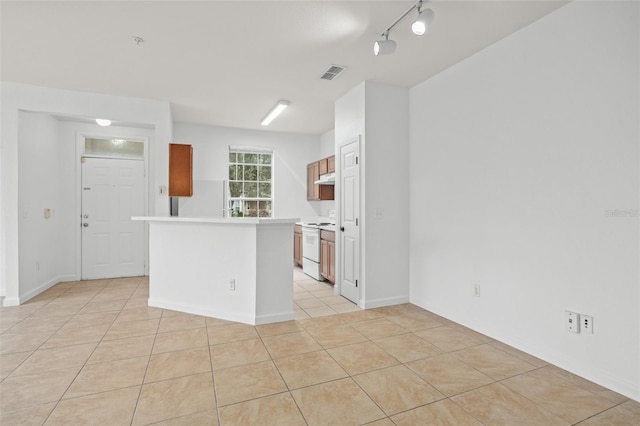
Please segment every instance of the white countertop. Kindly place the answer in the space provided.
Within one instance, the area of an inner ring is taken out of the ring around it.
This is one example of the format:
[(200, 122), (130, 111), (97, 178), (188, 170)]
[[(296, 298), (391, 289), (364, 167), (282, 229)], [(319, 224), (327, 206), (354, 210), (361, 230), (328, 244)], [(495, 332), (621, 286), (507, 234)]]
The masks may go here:
[(184, 223), (207, 223), (218, 224), (241, 225), (285, 224), (293, 224), (300, 220), (298, 218), (261, 218), (257, 217), (237, 218), (209, 218), (205, 217), (201, 218), (195, 217), (165, 216), (135, 216), (130, 219), (137, 221), (161, 222)]

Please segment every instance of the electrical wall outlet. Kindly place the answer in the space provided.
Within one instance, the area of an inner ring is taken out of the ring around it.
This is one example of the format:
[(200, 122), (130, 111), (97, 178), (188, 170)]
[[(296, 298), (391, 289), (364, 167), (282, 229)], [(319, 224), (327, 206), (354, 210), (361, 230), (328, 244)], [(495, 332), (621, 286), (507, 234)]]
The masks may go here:
[(575, 333), (580, 333), (580, 315), (577, 313), (569, 311), (566, 311), (566, 324), (568, 331)]
[(479, 284), (475, 284), (474, 287), (474, 296), (476, 297), (480, 297), (480, 286)]
[(236, 285), (236, 283), (235, 279), (232, 279), (229, 281), (228, 288), (231, 291), (235, 291)]
[(581, 314), (580, 317), (581, 329), (586, 333), (592, 334), (593, 332), (593, 317), (587, 315)]

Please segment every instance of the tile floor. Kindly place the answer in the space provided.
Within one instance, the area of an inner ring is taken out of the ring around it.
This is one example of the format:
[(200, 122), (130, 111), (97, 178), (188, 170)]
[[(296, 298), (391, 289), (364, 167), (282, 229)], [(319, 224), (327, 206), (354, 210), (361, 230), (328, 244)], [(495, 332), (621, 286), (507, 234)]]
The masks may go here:
[(319, 282), (308, 276), (303, 273), (301, 268), (294, 268), (294, 299), (295, 319), (299, 320), (303, 319), (358, 311), (359, 309), (354, 303), (340, 296), (335, 295), (333, 286), (326, 282)]
[[(296, 273), (297, 316), (320, 317), (254, 327), (246, 325), (147, 307), (148, 279), (132, 278), (60, 283), (20, 307), (0, 308), (0, 424), (5, 425), (271, 425), (557, 425), (640, 425), (640, 404), (411, 304), (327, 316), (327, 308), (337, 312), (348, 307)], [(324, 305), (299, 304), (314, 297)]]

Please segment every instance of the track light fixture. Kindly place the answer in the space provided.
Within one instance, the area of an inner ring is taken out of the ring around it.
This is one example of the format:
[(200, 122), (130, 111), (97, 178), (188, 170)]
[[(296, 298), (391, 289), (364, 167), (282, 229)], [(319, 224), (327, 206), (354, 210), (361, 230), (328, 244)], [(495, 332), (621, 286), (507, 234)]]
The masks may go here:
[(376, 41), (374, 44), (374, 54), (376, 55), (393, 53), (397, 46), (394, 40), (389, 40), (389, 34), (392, 29), (416, 8), (418, 12), (418, 16), (412, 23), (411, 27), (414, 34), (421, 36), (428, 32), (434, 18), (434, 14), (433, 10), (429, 9), (422, 10), (423, 0), (418, 0), (405, 12), (388, 27), (381, 35), (386, 39)]

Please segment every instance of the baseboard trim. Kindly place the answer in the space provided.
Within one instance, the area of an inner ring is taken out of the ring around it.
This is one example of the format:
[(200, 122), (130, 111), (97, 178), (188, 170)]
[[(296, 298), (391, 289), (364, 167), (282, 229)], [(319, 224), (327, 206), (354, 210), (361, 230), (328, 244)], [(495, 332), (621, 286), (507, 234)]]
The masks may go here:
[(373, 299), (369, 300), (361, 299), (359, 305), (361, 307), (364, 309), (369, 309), (400, 304), (409, 303), (409, 295), (404, 296), (400, 296), (387, 298)]

